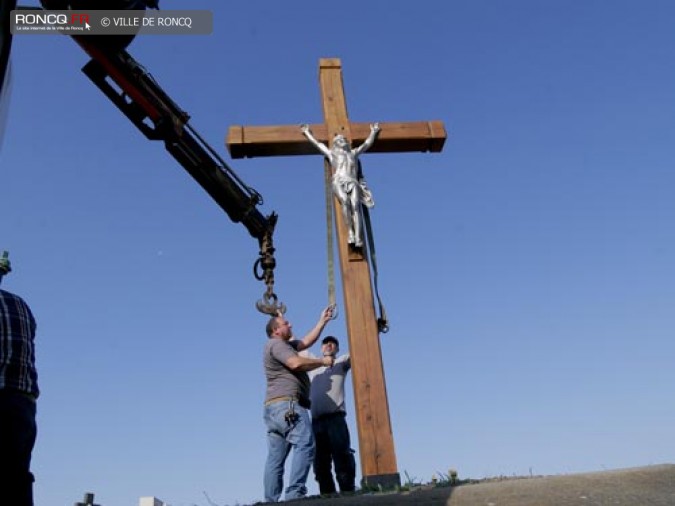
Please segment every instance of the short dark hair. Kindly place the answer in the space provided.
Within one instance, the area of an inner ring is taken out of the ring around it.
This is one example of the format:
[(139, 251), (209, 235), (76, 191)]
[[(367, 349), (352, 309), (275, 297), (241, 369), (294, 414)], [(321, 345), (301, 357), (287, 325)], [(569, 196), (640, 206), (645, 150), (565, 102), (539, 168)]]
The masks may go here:
[(331, 342), (335, 344), (335, 345), (339, 347), (339, 343), (336, 337), (332, 336), (327, 336), (322, 340), (322, 344), (327, 344), (325, 343)]
[(278, 317), (276, 316), (272, 316), (269, 320), (266, 325), (266, 332), (268, 337), (271, 337), (273, 333), (278, 327)]

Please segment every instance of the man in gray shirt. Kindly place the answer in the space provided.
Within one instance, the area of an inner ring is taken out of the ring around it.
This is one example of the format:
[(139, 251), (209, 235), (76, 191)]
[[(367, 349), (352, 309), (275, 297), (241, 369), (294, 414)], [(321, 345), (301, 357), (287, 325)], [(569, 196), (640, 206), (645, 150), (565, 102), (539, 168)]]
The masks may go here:
[(333, 366), (323, 366), (309, 372), (311, 383), (311, 408), (313, 432), (315, 437), (316, 451), (314, 462), (314, 470), (321, 494), (331, 494), (336, 492), (330, 465), (334, 464), (336, 477), (341, 492), (350, 492), (355, 490), (355, 465), (354, 452), (351, 448), (349, 431), (346, 420), (344, 385), (346, 376), (351, 366), (349, 354), (335, 358), (339, 350), (339, 342), (333, 335), (323, 339), (321, 349), (323, 357), (331, 357), (335, 359)]
[(302, 498), (307, 494), (306, 479), (314, 458), (315, 446), (309, 411), (310, 405), (310, 384), (307, 372), (322, 366), (331, 366), (334, 361), (333, 357), (311, 358), (300, 356), (298, 352), (306, 349), (316, 342), (326, 324), (332, 318), (333, 310), (330, 305), (322, 313), (316, 325), (300, 340), (293, 340), (292, 325), (281, 315), (272, 317), (267, 324), (266, 331), (269, 338), (264, 348), (263, 363), (266, 379), (266, 392), (264, 412), (264, 419), (267, 429), (268, 452), (264, 475), (264, 486), (265, 502), (277, 502), (281, 496), (283, 486), (284, 464), (289, 452), (293, 448), (293, 455), (288, 486), (285, 491), (285, 500)]

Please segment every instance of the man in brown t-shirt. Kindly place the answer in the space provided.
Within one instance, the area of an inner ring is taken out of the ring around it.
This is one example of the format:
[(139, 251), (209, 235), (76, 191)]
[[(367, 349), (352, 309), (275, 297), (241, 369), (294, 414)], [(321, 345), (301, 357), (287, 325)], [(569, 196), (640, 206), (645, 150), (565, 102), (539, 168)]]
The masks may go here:
[(293, 452), (289, 484), (285, 492), (285, 500), (301, 498), (307, 494), (306, 480), (314, 458), (315, 447), (310, 414), (309, 388), (310, 384), (307, 372), (322, 366), (331, 366), (334, 361), (333, 357), (311, 358), (301, 356), (297, 353), (306, 349), (316, 342), (328, 321), (332, 318), (334, 308), (330, 306), (323, 310), (317, 324), (300, 340), (293, 340), (292, 325), (281, 315), (272, 317), (267, 324), (266, 331), (269, 338), (264, 349), (263, 362), (266, 378), (266, 392), (264, 412), (264, 418), (267, 429), (268, 452), (264, 475), (264, 487), (265, 501), (277, 502), (281, 496), (283, 485), (284, 464), (288, 454), (292, 448)]

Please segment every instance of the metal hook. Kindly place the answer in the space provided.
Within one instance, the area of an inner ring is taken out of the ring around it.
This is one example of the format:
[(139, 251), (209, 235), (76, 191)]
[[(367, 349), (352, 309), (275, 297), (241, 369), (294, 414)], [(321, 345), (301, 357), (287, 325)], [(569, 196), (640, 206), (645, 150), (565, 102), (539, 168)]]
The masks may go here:
[(266, 292), (263, 296), (262, 299), (256, 302), (256, 307), (261, 313), (268, 314), (271, 316), (276, 316), (284, 314), (286, 311), (286, 305), (282, 303), (278, 302), (276, 294), (272, 293), (270, 294)]

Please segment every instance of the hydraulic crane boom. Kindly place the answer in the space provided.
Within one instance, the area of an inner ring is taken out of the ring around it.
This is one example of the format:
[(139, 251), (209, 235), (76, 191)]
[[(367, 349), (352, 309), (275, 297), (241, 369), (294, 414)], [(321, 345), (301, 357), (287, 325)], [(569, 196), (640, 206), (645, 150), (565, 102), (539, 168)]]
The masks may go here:
[[(242, 223), (251, 235), (258, 240), (260, 252), (253, 269), (256, 278), (264, 281), (267, 287), (262, 299), (256, 304), (259, 311), (273, 315), (285, 312), (285, 306), (278, 302), (273, 290), (275, 261), (274, 257), (273, 234), (278, 216), (273, 212), (266, 217), (255, 207), (263, 202), (261, 195), (242, 181), (204, 140), (188, 125), (189, 115), (177, 106), (151, 75), (125, 49), (134, 36), (71, 36), (92, 59), (81, 69), (91, 80), (148, 139), (163, 141), (166, 149), (202, 187), (227, 214), (232, 221)], [(135, 9), (156, 8), (159, 0), (40, 0), (44, 8), (57, 10), (94, 8), (101, 9)], [(11, 7), (15, 6), (15, 0), (10, 0)], [(8, 39), (11, 43), (11, 34), (7, 33)]]
[(91, 56), (92, 60), (84, 66), (83, 71), (92, 81), (148, 139), (164, 141), (165, 147), (173, 156), (206, 191), (234, 222), (241, 222), (259, 243), (260, 255), (254, 266), (254, 274), (257, 279), (264, 281), (267, 287), (262, 299), (255, 304), (260, 312), (273, 315), (285, 311), (285, 306), (279, 302), (274, 291), (274, 269), (276, 265), (274, 257), (273, 234), (277, 216), (274, 212), (264, 217), (255, 207), (263, 201), (260, 194), (244, 184), (216, 153), (188, 124), (189, 116), (175, 104), (146, 70), (125, 49), (109, 52), (91, 44), (86, 37), (73, 37), (82, 48)]
[[(164, 141), (166, 148), (228, 215), (232, 221), (242, 223), (253, 237), (260, 241), (273, 230), (276, 220), (275, 212), (265, 218), (255, 207), (263, 201), (260, 194), (243, 183), (208, 144), (188, 125), (189, 115), (179, 108), (148, 72), (125, 49), (135, 36), (71, 36), (92, 59), (84, 66), (83, 71), (92, 81), (148, 139)], [(51, 10), (93, 9), (144, 10), (148, 8), (158, 8), (159, 0), (46, 0), (41, 0), (43, 7)]]
[[(83, 37), (73, 37), (92, 58), (82, 70), (92, 81), (148, 139), (164, 141), (165, 147), (228, 215), (232, 221), (242, 223), (253, 237), (261, 240), (274, 224), (274, 213), (266, 218), (255, 207), (262, 202), (261, 196), (254, 190), (244, 184), (214, 151), (188, 124), (189, 116), (177, 106), (145, 69), (125, 49), (110, 54), (90, 44)], [(117, 85), (117, 90), (112, 83)]]

